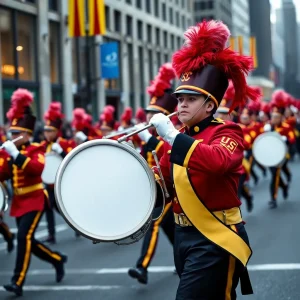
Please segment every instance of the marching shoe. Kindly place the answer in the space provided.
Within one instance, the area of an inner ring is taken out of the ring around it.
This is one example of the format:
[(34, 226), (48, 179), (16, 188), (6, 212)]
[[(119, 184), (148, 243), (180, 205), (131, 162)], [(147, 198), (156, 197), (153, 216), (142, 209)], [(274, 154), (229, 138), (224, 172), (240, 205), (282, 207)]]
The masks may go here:
[(51, 235), (49, 235), (46, 239), (42, 240), (42, 243), (55, 244), (56, 244), (56, 240), (55, 236)]
[(22, 296), (23, 292), (22, 287), (17, 285), (16, 283), (11, 283), (3, 286), (6, 291), (10, 292), (15, 293), (16, 296)]
[(283, 196), (285, 200), (288, 198), (288, 185), (285, 185), (283, 189)]
[(277, 208), (277, 202), (273, 200), (272, 199), (269, 203), (270, 210), (271, 209)]
[(62, 260), (55, 265), (54, 266), (54, 267), (56, 271), (56, 282), (61, 282), (65, 274), (64, 264), (67, 262), (68, 258), (66, 255), (64, 255), (60, 254), (62, 258)]
[(148, 273), (146, 269), (141, 267), (137, 268), (130, 268), (128, 271), (129, 276), (138, 280), (138, 282), (142, 283), (143, 284), (147, 284), (148, 280)]
[(7, 252), (10, 253), (12, 252), (14, 248), (14, 243), (15, 235), (16, 234), (12, 233), (11, 237), (7, 242)]

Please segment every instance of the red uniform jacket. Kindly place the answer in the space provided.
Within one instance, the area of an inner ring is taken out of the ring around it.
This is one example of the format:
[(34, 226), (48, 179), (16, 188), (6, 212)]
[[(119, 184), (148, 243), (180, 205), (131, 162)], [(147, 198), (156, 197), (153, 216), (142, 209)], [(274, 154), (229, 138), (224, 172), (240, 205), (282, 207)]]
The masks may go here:
[(279, 126), (275, 126), (271, 129), (279, 133), (280, 135), (285, 136), (287, 137), (287, 141), (290, 145), (295, 143), (296, 142), (296, 138), (294, 130), (291, 126), (284, 122), (282, 122)]
[(18, 217), (32, 211), (44, 211), (45, 196), (41, 176), (44, 166), (44, 151), (40, 144), (33, 143), (29, 143), (21, 146), (20, 153), (14, 161), (5, 150), (0, 150), (0, 181), (11, 179), (12, 180), (13, 192), (12, 204), (10, 214), (11, 216)]
[[(72, 149), (76, 147), (76, 144), (74, 140), (67, 140), (63, 138), (59, 137), (56, 141), (62, 148), (64, 153), (63, 157), (71, 151)], [(44, 149), (45, 153), (51, 152), (52, 148), (52, 146), (54, 142), (49, 142), (45, 140), (41, 142), (41, 145)]]
[[(198, 196), (210, 211), (218, 211), (240, 206), (241, 204), (237, 194), (239, 178), (243, 171), (242, 165), (243, 153), (244, 149), (243, 144), (243, 134), (241, 128), (234, 123), (220, 120), (209, 117), (194, 126), (184, 133), (180, 133), (176, 138), (172, 147), (166, 142), (163, 156), (160, 161), (162, 172), (170, 192), (173, 187), (173, 182), (170, 175), (173, 163), (187, 168), (191, 184)], [(175, 195), (173, 203), (174, 213), (182, 213), (181, 209)]]

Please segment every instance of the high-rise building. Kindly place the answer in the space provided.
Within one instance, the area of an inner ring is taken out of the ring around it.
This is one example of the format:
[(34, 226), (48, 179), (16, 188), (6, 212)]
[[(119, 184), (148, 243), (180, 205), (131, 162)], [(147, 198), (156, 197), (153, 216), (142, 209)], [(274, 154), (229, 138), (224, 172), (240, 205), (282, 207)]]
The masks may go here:
[(292, 0), (284, 0), (282, 3), (283, 18), (284, 38), (284, 42), (286, 46), (285, 49), (285, 62), (286, 66), (285, 77), (285, 84), (284, 86), (287, 91), (288, 92), (295, 95), (299, 93), (297, 93), (299, 83), (297, 80), (299, 70), (298, 69), (298, 27), (296, 17), (296, 11), (295, 6)]
[(194, 14), (195, 22), (200, 22), (205, 19), (207, 20), (214, 19), (221, 20), (228, 26), (231, 31), (232, 27), (232, 13), (231, 0), (209, 0), (211, 1), (203, 0), (194, 0)]
[[(0, 0), (0, 9), (0, 125), (5, 121), (5, 113), (8, 109), (12, 92), (18, 87), (29, 88), (35, 95), (35, 105), (34, 110), (40, 119), (51, 101), (56, 100), (62, 102), (67, 119), (71, 119), (74, 106), (81, 106), (87, 108), (96, 118), (105, 104), (112, 104), (116, 107), (116, 111), (120, 113), (124, 106), (130, 105), (135, 109), (140, 106), (145, 106), (149, 100), (146, 90), (147, 86), (156, 74), (160, 65), (171, 60), (172, 53), (181, 47), (183, 40), (183, 33), (193, 22), (193, 0), (147, 0), (105, 0), (106, 25), (107, 31), (104, 36), (69, 38), (68, 33), (68, 23), (71, 19), (68, 15), (68, 1), (50, 0), (46, 1), (30, 0)], [(117, 42), (119, 51), (119, 78), (103, 80), (100, 70), (101, 63), (100, 54), (100, 45), (107, 42)], [(87, 82), (91, 92), (87, 92)]]
[(256, 37), (256, 46), (258, 65), (254, 71), (249, 79), (249, 83), (255, 85), (261, 86), (263, 89), (264, 97), (268, 99), (271, 95), (274, 85), (273, 77), (274, 69), (272, 57), (271, 27), (270, 15), (271, 9), (269, 0), (249, 0), (250, 24), (250, 31), (251, 35)]

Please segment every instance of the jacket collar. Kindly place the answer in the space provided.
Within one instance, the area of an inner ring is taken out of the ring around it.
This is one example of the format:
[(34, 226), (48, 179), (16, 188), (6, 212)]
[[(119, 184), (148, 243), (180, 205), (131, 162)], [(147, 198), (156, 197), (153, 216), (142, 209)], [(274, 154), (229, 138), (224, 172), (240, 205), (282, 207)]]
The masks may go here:
[(197, 134), (207, 128), (214, 119), (214, 117), (212, 116), (210, 116), (189, 128), (185, 128), (185, 133), (191, 136), (193, 136)]

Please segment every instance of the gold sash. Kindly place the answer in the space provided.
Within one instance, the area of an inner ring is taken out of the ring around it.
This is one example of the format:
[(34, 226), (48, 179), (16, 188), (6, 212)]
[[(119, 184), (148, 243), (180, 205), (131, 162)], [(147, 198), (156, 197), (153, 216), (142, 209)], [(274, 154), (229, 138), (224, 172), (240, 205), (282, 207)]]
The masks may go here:
[(240, 261), (245, 266), (246, 266), (252, 254), (252, 250), (242, 238), (234, 231), (228, 227), (208, 210), (195, 193), (188, 177), (187, 169), (173, 163), (173, 175), (176, 193), (178, 198), (179, 203), (184, 213), (195, 227), (209, 240), (218, 245)]

